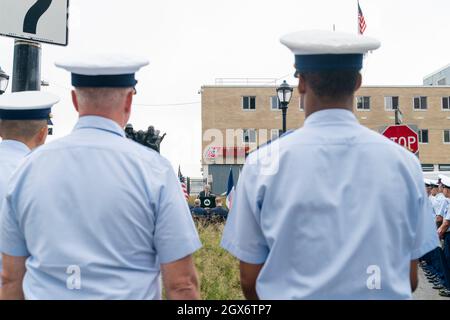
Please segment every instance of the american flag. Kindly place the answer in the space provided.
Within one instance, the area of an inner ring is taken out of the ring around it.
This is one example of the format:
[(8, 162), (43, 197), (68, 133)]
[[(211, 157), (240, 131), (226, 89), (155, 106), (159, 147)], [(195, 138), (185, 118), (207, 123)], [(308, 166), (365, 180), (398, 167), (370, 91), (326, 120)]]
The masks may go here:
[(189, 195), (186, 183), (186, 178), (182, 175), (180, 166), (179, 168), (178, 175), (180, 182), (181, 186), (184, 196), (188, 202), (190, 196)]
[(365, 19), (359, 3), (358, 1), (358, 18), (359, 34), (363, 35), (367, 27)]

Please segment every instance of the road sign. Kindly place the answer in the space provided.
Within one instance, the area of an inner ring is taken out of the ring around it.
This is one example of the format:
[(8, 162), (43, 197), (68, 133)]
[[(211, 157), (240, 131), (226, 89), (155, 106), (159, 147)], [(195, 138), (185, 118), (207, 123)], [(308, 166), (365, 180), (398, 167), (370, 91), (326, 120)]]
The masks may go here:
[(414, 154), (418, 153), (419, 149), (419, 140), (418, 133), (411, 128), (407, 125), (401, 125), (397, 126), (391, 126), (386, 129), (383, 133), (384, 136), (399, 144), (403, 146)]
[(68, 43), (68, 32), (69, 0), (0, 0), (0, 35), (37, 42), (66, 46)]

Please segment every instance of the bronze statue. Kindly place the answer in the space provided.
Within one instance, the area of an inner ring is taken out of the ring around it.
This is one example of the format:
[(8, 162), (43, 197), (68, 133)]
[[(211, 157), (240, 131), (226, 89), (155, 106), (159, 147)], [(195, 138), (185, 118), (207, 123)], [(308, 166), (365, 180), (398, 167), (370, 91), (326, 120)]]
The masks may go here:
[(167, 134), (160, 136), (160, 131), (155, 129), (153, 126), (150, 126), (147, 131), (139, 130), (141, 131), (136, 132), (131, 124), (128, 124), (125, 129), (126, 137), (142, 145), (152, 149), (159, 153), (161, 144)]

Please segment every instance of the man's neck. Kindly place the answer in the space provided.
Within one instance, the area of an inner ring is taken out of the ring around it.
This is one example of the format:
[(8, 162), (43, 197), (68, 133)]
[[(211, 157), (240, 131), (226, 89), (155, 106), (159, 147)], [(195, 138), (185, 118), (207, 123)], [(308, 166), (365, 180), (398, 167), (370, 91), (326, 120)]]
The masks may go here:
[(313, 107), (309, 109), (306, 109), (305, 107), (305, 117), (307, 118), (311, 115), (317, 112), (327, 110), (346, 110), (352, 112), (353, 112), (353, 106), (347, 107), (349, 106), (340, 107), (342, 106), (322, 106), (318, 107)]
[(119, 125), (122, 129), (125, 125), (126, 124), (122, 124), (123, 120), (120, 115), (111, 114), (103, 112), (80, 112), (79, 117), (91, 116), (95, 116), (105, 118), (113, 121)]
[(338, 98), (321, 98), (311, 94), (305, 97), (305, 114), (306, 118), (315, 112), (332, 109), (340, 109), (347, 110), (353, 112), (354, 99), (355, 99), (354, 95)]

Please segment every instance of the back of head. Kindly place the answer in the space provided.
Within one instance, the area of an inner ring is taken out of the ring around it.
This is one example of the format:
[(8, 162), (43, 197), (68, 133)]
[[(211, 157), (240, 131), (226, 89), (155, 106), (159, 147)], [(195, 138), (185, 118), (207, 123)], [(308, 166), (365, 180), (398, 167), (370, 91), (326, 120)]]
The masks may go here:
[(358, 82), (360, 75), (359, 70), (330, 70), (328, 71), (315, 71), (303, 72), (301, 76), (315, 94), (317, 96), (324, 100), (341, 100), (354, 94), (358, 86)]
[(0, 136), (5, 140), (13, 140), (20, 141), (27, 144), (35, 139), (38, 134), (44, 130), (47, 130), (47, 120), (0, 120)]
[(202, 202), (198, 199), (197, 198), (194, 202), (195, 207), (200, 207), (201, 203)]
[(64, 69), (68, 71), (72, 74), (72, 84), (75, 90), (72, 94), (72, 99), (75, 107), (81, 117), (86, 116), (98, 116), (110, 119), (117, 123), (124, 128), (131, 114), (132, 97), (136, 92), (135, 88), (137, 81), (134, 74), (149, 63), (147, 59), (130, 55), (103, 53), (86, 53), (68, 57), (60, 61), (56, 62), (56, 66)]
[(119, 107), (124, 105), (126, 101), (127, 95), (133, 88), (106, 88), (84, 87), (80, 87), (75, 89), (78, 101), (79, 111), (81, 113), (112, 113), (119, 109)]
[(361, 84), (361, 76), (359, 72), (363, 66), (363, 59), (365, 54), (380, 47), (380, 42), (373, 38), (347, 33), (318, 30), (307, 30), (284, 35), (280, 41), (289, 48), (295, 55), (295, 64), (296, 72), (295, 76), (300, 78), (299, 85), (299, 93), (305, 96), (305, 110), (308, 115), (318, 110), (334, 107), (353, 108), (353, 95), (359, 88)]
[(45, 143), (48, 133), (48, 124), (51, 124), (51, 111), (53, 106), (59, 102), (59, 98), (51, 93), (38, 91), (22, 91), (0, 96), (0, 136), (5, 140), (13, 140), (21, 142), (25, 144), (31, 149), (35, 148)]

